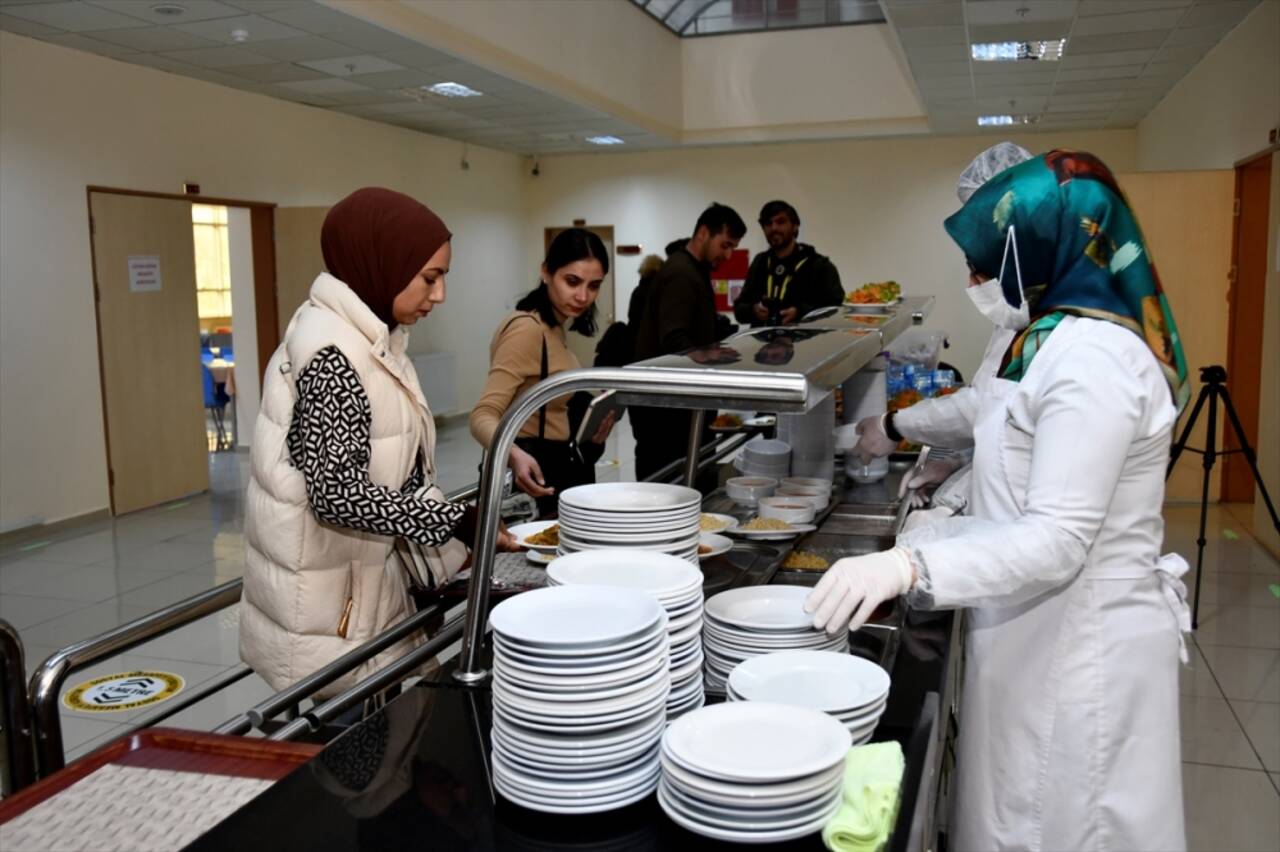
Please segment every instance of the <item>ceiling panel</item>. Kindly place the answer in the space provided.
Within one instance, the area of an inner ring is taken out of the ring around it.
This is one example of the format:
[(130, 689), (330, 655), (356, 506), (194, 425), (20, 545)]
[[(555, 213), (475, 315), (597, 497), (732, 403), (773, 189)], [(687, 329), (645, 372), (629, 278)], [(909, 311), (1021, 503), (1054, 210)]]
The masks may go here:
[(1189, 28), (1216, 25), (1234, 25), (1244, 18), (1256, 3), (1256, 0), (1229, 0), (1225, 2), (1199, 2), (1188, 11), (1182, 25)]
[(36, 38), (49, 35), (54, 35), (64, 31), (33, 21), (4, 14), (0, 14), (0, 29), (22, 35)]
[[(154, 7), (160, 4), (161, 0), (90, 0), (91, 5), (131, 16), (158, 26), (175, 23), (175, 17), (155, 11)], [(244, 9), (214, 0), (181, 0), (181, 5), (184, 11), (180, 20), (185, 23), (244, 15)]]
[(1057, 79), (1063, 82), (1083, 80), (1118, 79), (1135, 79), (1142, 74), (1146, 66), (1142, 65), (1128, 65), (1126, 66), (1105, 66), (1097, 68), (1062, 69), (1059, 73)]
[(95, 38), (77, 33), (60, 33), (62, 34), (40, 37), (44, 40), (65, 47), (95, 53), (112, 58), (125, 58), (129, 61), (133, 61), (132, 57), (141, 55), (134, 49), (112, 44)]
[(287, 82), (321, 78), (327, 75), (312, 69), (297, 64), (287, 63), (271, 63), (262, 65), (240, 66), (228, 69), (228, 73), (257, 83), (270, 83)]
[(218, 42), (175, 29), (156, 27), (143, 27), (134, 29), (106, 30), (93, 33), (93, 38), (139, 51), (151, 53), (217, 46)]
[(61, 31), (74, 33), (113, 29), (125, 29), (139, 26), (140, 18), (85, 3), (75, 2), (55, 2), (32, 5), (22, 5), (6, 6), (6, 13), (15, 17), (56, 28)]
[(1083, 18), (1077, 20), (1072, 30), (1073, 37), (1112, 33), (1137, 32), (1151, 30), (1166, 30), (1174, 28), (1182, 18), (1186, 10), (1176, 8), (1164, 10), (1123, 14), (1114, 14)]
[(216, 47), (182, 51), (166, 52), (160, 54), (168, 58), (207, 68), (222, 68), (240, 65), (261, 65), (264, 59), (259, 55), (244, 49), (235, 47)]
[(1071, 27), (1071, 20), (1067, 20), (1032, 23), (1022, 23), (988, 26), (971, 24), (969, 28), (972, 43), (1051, 40), (1067, 37)]
[(262, 56), (283, 61), (297, 62), (341, 57), (353, 54), (351, 46), (339, 43), (319, 36), (311, 35), (297, 38), (261, 42), (253, 45), (253, 50)]
[(405, 70), (402, 66), (373, 55), (354, 55), (321, 60), (314, 60), (297, 63), (313, 70), (337, 77), (343, 77), (392, 71), (401, 71)]
[(906, 47), (922, 47), (936, 45), (964, 45), (967, 50), (968, 40), (964, 27), (931, 27), (926, 28), (898, 29), (897, 33), (902, 44)]
[(1038, 23), (1048, 21), (1071, 21), (1075, 14), (1077, 6), (1076, 0), (1035, 0), (1031, 3), (1024, 0), (968, 0), (965, 4), (965, 12), (970, 27), (1021, 22), (1026, 23)]
[(176, 29), (190, 33), (215, 41), (226, 43), (241, 43), (231, 34), (239, 30), (248, 34), (248, 40), (242, 43), (249, 46), (268, 41), (305, 36), (307, 32), (283, 25), (266, 17), (252, 15), (246, 15), (230, 18), (176, 25)]
[(1072, 54), (1084, 54), (1133, 50), (1144, 48), (1157, 48), (1162, 45), (1169, 34), (1169, 30), (1157, 30), (1157, 31), (1104, 34), (1071, 37), (1068, 47)]
[(1064, 70), (1068, 69), (1089, 68), (1103, 66), (1144, 64), (1151, 60), (1156, 54), (1156, 48), (1095, 53), (1080, 55), (1073, 53), (1074, 44), (1069, 44), (1066, 53), (1059, 63)]
[(1079, 14), (1082, 18), (1095, 15), (1109, 15), (1123, 13), (1146, 12), (1174, 8), (1185, 8), (1191, 5), (1194, 0), (1081, 0), (1079, 8)]

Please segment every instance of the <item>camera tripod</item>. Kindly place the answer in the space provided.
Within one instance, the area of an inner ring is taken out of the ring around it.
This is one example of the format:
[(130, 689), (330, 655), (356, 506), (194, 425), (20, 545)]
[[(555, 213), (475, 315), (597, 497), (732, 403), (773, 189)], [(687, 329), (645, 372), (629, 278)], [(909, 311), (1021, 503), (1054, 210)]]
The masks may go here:
[[(1186, 451), (1202, 454), (1203, 481), (1200, 505), (1199, 531), (1192, 619), (1192, 629), (1197, 627), (1201, 584), (1203, 555), (1206, 543), (1205, 530), (1212, 469), (1219, 455), (1242, 454), (1248, 462), (1256, 485), (1264, 501), (1276, 530), (1280, 533), (1280, 520), (1257, 467), (1256, 456), (1245, 435), (1226, 386), (1227, 372), (1223, 367), (1215, 365), (1201, 368), (1200, 374), (1203, 385), (1190, 415), (1178, 439), (1174, 442), (1166, 475), (1167, 480), (1182, 453)], [(1218, 451), (1217, 444), (1218, 406), (1220, 400), (1226, 411), (1238, 444), (1238, 449)], [(1209, 405), (1205, 448), (1201, 450), (1186, 447), (1186, 443), (1207, 400)]]

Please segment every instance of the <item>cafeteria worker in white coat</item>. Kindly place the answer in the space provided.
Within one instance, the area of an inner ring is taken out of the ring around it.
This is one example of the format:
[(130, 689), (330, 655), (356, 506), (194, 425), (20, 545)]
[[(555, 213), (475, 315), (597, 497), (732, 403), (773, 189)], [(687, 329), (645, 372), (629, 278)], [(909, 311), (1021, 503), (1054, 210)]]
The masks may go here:
[(879, 603), (903, 593), (917, 609), (966, 608), (966, 664), (960, 719), (953, 846), (960, 850), (1177, 850), (1185, 848), (1179, 752), (1178, 663), (1189, 620), (1179, 577), (1187, 568), (1179, 556), (1160, 557), (1164, 475), (1173, 423), (1188, 397), (1186, 366), (1173, 319), (1135, 218), (1107, 166), (1084, 152), (1052, 151), (993, 176), (944, 226), (965, 254), (974, 281), (998, 279), (1005, 300), (1027, 323), (1005, 352), (997, 375), (982, 387), (973, 415), (974, 454), (970, 516), (948, 518), (906, 534), (893, 550), (837, 561), (805, 602), (817, 625), (833, 632), (860, 626)]

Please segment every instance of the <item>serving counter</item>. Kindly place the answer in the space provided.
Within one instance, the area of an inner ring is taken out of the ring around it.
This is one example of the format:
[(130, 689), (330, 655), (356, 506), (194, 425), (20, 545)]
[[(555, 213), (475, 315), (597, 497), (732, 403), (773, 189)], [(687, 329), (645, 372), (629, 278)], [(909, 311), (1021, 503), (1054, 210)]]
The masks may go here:
[[(193, 850), (381, 850), (408, 848), (526, 850), (640, 850), (709, 849), (729, 846), (685, 831), (666, 818), (653, 795), (628, 808), (592, 816), (551, 816), (506, 803), (494, 790), (490, 774), (491, 694), (487, 685), (464, 685), (451, 676), (455, 659), (431, 679), (420, 682), (328, 745), (324, 751), (188, 847)], [(882, 660), (890, 645), (891, 691), (873, 741), (899, 740), (906, 756), (902, 803), (890, 850), (927, 850), (935, 848), (957, 653), (955, 619), (951, 613), (918, 613), (895, 610), (875, 629), (896, 631), (896, 642), (854, 643), (856, 652)], [(854, 516), (883, 517), (896, 490), (896, 473), (876, 486), (845, 488), (814, 533), (797, 543), (739, 542), (730, 552), (703, 562), (704, 590), (709, 595), (728, 588), (774, 582), (812, 582), (818, 577), (777, 570), (792, 546), (811, 548), (819, 541), (846, 554), (879, 549), (887, 537), (845, 533)], [(718, 490), (703, 503), (706, 510), (741, 513)], [(815, 835), (774, 848), (821, 849), (821, 840)], [(481, 648), (482, 665), (489, 666), (490, 652), (487, 640)]]

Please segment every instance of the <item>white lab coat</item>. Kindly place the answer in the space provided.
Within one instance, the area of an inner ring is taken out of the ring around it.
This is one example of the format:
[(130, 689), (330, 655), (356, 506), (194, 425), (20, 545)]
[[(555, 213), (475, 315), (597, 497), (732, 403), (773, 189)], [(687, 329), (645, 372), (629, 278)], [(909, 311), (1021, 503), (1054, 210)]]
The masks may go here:
[(1178, 577), (1187, 567), (1179, 557), (1160, 558), (1164, 476), (1175, 412), (1167, 386), (1152, 354), (1137, 336), (1113, 323), (1069, 317), (1051, 334), (1020, 384), (993, 378), (975, 393), (972, 517), (954, 517), (901, 536), (920, 572), (912, 603), (937, 608), (968, 607), (965, 673), (959, 723), (954, 848), (961, 850), (1179, 850), (1185, 848), (1180, 775), (1177, 669), (1182, 635), (1190, 624)]

